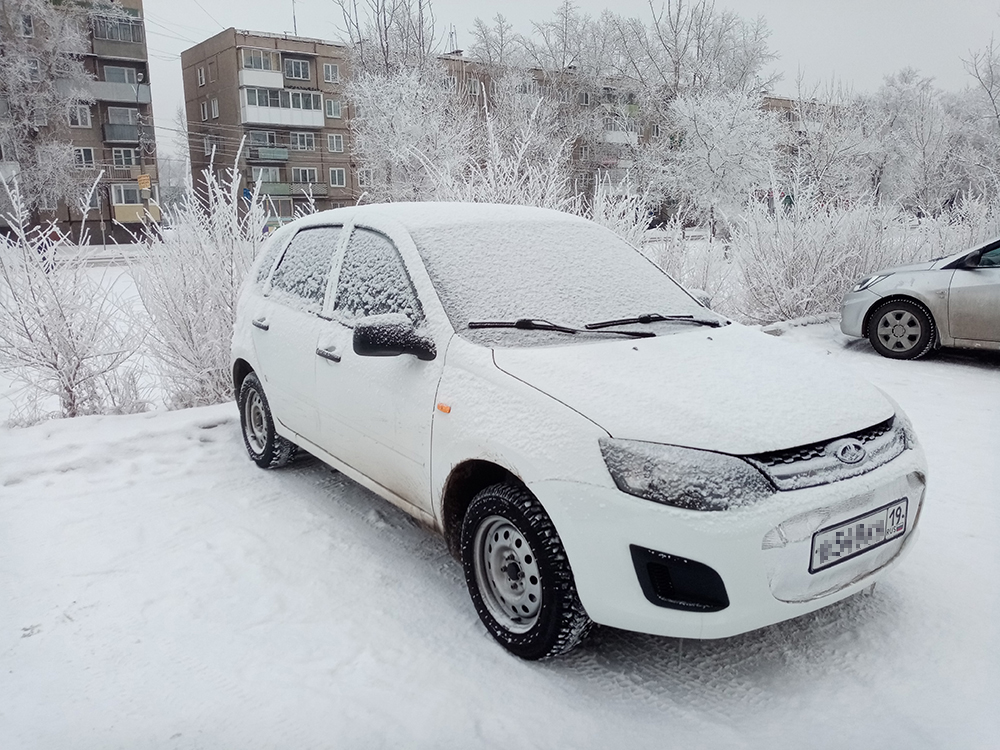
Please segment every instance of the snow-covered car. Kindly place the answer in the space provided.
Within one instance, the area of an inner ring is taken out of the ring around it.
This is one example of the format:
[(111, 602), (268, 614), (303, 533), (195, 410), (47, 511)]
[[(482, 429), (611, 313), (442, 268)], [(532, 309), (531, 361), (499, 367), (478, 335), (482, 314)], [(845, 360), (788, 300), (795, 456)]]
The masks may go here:
[(935, 347), (947, 347), (1000, 350), (1000, 238), (975, 248), (931, 261), (886, 269), (857, 282), (843, 300), (841, 311), (841, 331), (847, 335), (868, 338), (875, 350), (883, 356), (898, 359), (913, 359), (924, 355)]
[(909, 548), (925, 497), (925, 459), (906, 417), (884, 393), (802, 350), (716, 315), (615, 234), (584, 219), (552, 211), (511, 206), (415, 203), (341, 208), (300, 219), (277, 231), (250, 271), (240, 297), (233, 339), (233, 373), (246, 449), (261, 468), (284, 465), (297, 445), (439, 531), (462, 562), (471, 597), (486, 629), (508, 650), (529, 660), (567, 652), (597, 623), (635, 631), (689, 638), (718, 638), (738, 634), (816, 610), (870, 586)]

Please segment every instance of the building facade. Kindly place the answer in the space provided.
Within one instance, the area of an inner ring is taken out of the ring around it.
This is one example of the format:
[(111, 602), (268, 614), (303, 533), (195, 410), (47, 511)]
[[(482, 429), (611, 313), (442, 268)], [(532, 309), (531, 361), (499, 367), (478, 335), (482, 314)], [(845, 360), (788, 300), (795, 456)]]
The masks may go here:
[[(115, 0), (121, 11), (105, 16), (90, 12), (85, 16), (87, 47), (82, 60), (90, 81), (72, 91), (81, 98), (71, 99), (66, 112), (36, 122), (40, 139), (72, 145), (76, 172), (65, 182), (96, 186), (90, 195), (89, 208), (83, 212), (77, 202), (60, 196), (58, 178), (54, 179), (51, 195), (40, 200), (36, 217), (42, 225), (51, 222), (75, 240), (88, 235), (91, 243), (128, 242), (147, 225), (160, 222), (155, 143), (142, 0)], [(20, 33), (30, 56), (35, 44), (41, 55), (46, 40), (36, 38), (51, 31), (25, 12), (20, 20)], [(10, 155), (3, 157), (0, 169), (6, 179), (21, 174), (15, 147)], [(51, 73), (55, 90), (65, 89), (67, 82), (59, 78), (57, 69)], [(47, 73), (44, 59), (33, 63), (41, 76)]]
[(247, 190), (259, 181), (272, 224), (282, 223), (313, 202), (317, 211), (353, 203), (359, 190), (350, 157), (349, 108), (342, 91), (349, 75), (348, 47), (331, 42), (300, 37), (238, 30), (230, 28), (181, 53), (181, 60), (193, 182), (197, 189), (204, 184), (206, 169), (222, 175), (235, 166)]

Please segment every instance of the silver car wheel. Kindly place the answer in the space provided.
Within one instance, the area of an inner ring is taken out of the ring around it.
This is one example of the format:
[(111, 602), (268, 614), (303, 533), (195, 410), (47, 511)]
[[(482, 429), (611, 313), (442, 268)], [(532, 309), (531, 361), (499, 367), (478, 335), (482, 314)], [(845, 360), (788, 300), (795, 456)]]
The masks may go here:
[(528, 632), (536, 623), (541, 607), (542, 593), (540, 576), (537, 559), (523, 534), (508, 520), (500, 516), (493, 515), (484, 519), (477, 529), (474, 544), (474, 564), (476, 580), (484, 602), (495, 621), (514, 634)]
[(267, 440), (267, 431), (266, 418), (260, 394), (254, 389), (246, 400), (244, 407), (244, 414), (245, 434), (250, 446), (255, 453), (260, 454), (264, 452)]
[(893, 309), (886, 312), (879, 320), (877, 324), (877, 336), (887, 349), (897, 352), (908, 352), (916, 346), (922, 335), (923, 331), (922, 323), (914, 314), (907, 310)]

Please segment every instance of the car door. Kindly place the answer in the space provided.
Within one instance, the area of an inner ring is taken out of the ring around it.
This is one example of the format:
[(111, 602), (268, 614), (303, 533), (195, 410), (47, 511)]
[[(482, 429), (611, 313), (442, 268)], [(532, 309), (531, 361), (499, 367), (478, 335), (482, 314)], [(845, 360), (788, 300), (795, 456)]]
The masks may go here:
[(288, 245), (272, 274), (263, 299), (258, 306), (251, 321), (258, 366), (274, 417), (292, 432), (314, 441), (319, 437), (320, 422), (316, 409), (315, 379), (317, 342), (324, 320), (319, 316), (323, 309), (334, 255), (342, 230), (338, 225), (303, 229), (298, 232)]
[(437, 387), (443, 367), (443, 356), (424, 362), (411, 355), (379, 357), (357, 355), (352, 347), (354, 322), (373, 315), (405, 314), (419, 329), (424, 321), (424, 311), (401, 255), (389, 236), (361, 227), (353, 229), (344, 251), (335, 293), (331, 320), (324, 326), (318, 348), (321, 353), (316, 380), (324, 447), (340, 459), (413, 505), (430, 512), (430, 458), (431, 430)]
[(980, 257), (978, 266), (973, 268), (958, 268), (953, 275), (949, 295), (949, 332), (953, 338), (971, 341), (1000, 342), (1000, 248), (996, 248), (985, 253)]

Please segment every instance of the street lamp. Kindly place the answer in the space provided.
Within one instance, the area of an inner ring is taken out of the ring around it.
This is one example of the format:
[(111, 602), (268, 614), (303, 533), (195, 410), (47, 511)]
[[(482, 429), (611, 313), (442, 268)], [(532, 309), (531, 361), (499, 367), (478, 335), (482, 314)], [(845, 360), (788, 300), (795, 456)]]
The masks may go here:
[(140, 195), (146, 214), (149, 215), (149, 201), (151, 194), (151, 181), (146, 174), (145, 161), (146, 144), (143, 117), (139, 111), (141, 85), (144, 79), (144, 74), (137, 71), (136, 98), (136, 119), (140, 175), (137, 181), (140, 189)]

